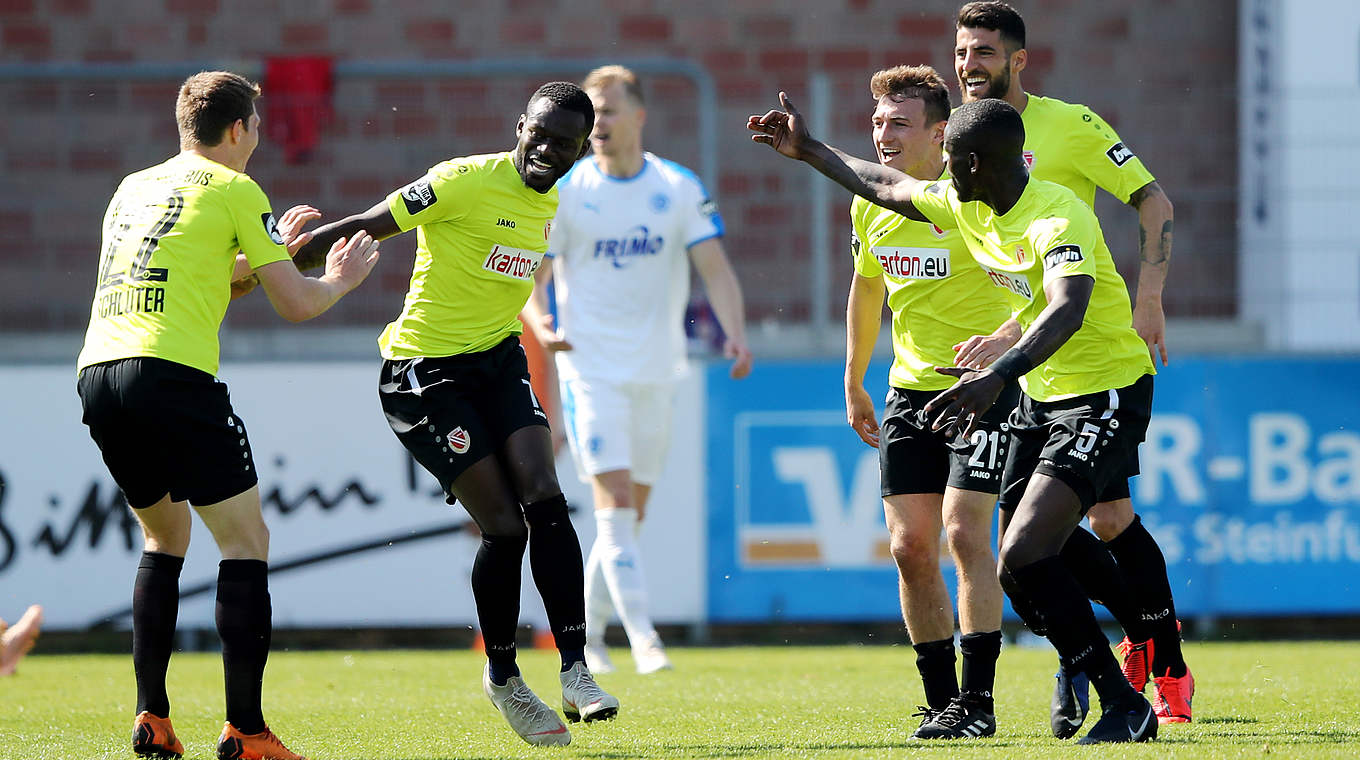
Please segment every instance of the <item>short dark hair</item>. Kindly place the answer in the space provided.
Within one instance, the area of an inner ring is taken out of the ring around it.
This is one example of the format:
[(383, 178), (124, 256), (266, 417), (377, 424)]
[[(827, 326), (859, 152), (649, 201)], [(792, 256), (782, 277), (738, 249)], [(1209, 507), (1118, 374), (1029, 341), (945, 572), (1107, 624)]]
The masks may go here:
[(889, 94), (896, 100), (919, 98), (923, 101), (925, 116), (929, 124), (947, 120), (950, 114), (950, 104), (948, 87), (938, 72), (928, 65), (909, 66), (901, 65), (889, 69), (878, 71), (872, 76), (870, 85), (871, 93), (876, 101)]
[(1023, 18), (1010, 4), (996, 0), (981, 0), (976, 2), (969, 2), (960, 8), (957, 19), (957, 28), (980, 28), (999, 32), (1008, 54), (1026, 47), (1026, 33)]
[(612, 64), (599, 67), (589, 72), (582, 84), (583, 90), (602, 89), (617, 82), (622, 85), (625, 91), (634, 101), (638, 105), (645, 105), (642, 88), (639, 79), (633, 71), (622, 65)]
[(248, 126), (254, 107), (254, 101), (262, 94), (259, 85), (233, 72), (211, 71), (192, 75), (182, 84), (177, 99), (175, 113), (182, 145), (197, 144), (211, 147), (221, 144), (226, 129), (240, 119)]
[(538, 88), (530, 98), (529, 104), (541, 99), (547, 99), (556, 106), (581, 114), (585, 120), (585, 131), (588, 135), (593, 129), (595, 114), (592, 102), (583, 90), (574, 83), (563, 81), (552, 81), (544, 84)]
[(951, 114), (946, 131), (946, 145), (993, 159), (1005, 160), (1022, 155), (1025, 137), (1023, 121), (1018, 111), (1004, 100), (992, 98), (963, 103)]

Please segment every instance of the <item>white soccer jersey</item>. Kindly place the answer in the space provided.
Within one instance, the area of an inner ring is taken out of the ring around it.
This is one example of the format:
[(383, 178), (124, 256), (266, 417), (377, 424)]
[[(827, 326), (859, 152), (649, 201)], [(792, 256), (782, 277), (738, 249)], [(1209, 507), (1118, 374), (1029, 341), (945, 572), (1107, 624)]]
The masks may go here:
[(612, 178), (599, 169), (593, 156), (582, 160), (558, 183), (559, 208), (550, 230), (548, 255), (552, 257), (558, 325), (574, 350), (556, 353), (557, 366), (563, 379), (582, 377), (628, 382), (671, 381), (687, 369), (683, 316), (689, 295), (688, 249), (698, 242), (723, 235), (723, 223), (697, 175), (679, 165), (645, 152), (643, 168), (633, 178)]

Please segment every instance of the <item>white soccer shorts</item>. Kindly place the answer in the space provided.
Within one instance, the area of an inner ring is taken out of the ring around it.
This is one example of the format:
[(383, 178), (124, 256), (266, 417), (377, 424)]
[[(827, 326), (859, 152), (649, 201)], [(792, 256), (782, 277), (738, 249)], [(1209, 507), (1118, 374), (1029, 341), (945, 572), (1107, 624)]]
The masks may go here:
[(653, 485), (661, 475), (670, 439), (675, 383), (623, 383), (582, 378), (561, 381), (562, 407), (568, 441), (582, 479), (589, 481), (592, 475), (619, 470), (629, 470), (631, 481), (645, 485)]

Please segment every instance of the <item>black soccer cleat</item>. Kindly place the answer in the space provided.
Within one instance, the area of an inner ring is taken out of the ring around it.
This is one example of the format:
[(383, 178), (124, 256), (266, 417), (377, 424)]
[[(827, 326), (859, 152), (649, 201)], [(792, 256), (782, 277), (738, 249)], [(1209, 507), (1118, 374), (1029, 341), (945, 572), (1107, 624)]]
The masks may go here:
[(921, 721), (918, 727), (912, 734), (910, 738), (923, 738), (919, 736), (922, 729), (932, 722), (934, 718), (939, 712), (928, 707), (917, 705), (918, 711), (912, 714), (912, 717), (921, 716)]
[(1151, 705), (1142, 695), (1134, 693), (1129, 697), (1103, 706), (1101, 717), (1086, 736), (1079, 740), (1077, 744), (1088, 744), (1134, 742), (1144, 742), (1155, 738), (1157, 734), (1158, 722)]
[(953, 698), (947, 707), (922, 723), (912, 737), (914, 739), (954, 739), (986, 737), (994, 735), (996, 730), (996, 720), (994, 714), (987, 712), (961, 694)]
[(1060, 739), (1068, 739), (1075, 735), (1082, 725), (1089, 711), (1089, 681), (1087, 675), (1080, 671), (1070, 675), (1060, 666), (1055, 677), (1056, 681), (1050, 707), (1050, 724), (1053, 735)]

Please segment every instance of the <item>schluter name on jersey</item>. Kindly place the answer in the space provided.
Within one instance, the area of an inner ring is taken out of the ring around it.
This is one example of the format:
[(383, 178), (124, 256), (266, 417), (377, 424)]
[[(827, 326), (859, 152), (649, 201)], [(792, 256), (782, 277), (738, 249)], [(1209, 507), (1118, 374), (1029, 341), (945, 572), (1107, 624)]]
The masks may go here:
[(542, 263), (543, 253), (501, 245), (494, 245), (483, 263), (484, 270), (515, 279), (526, 280), (530, 279)]

